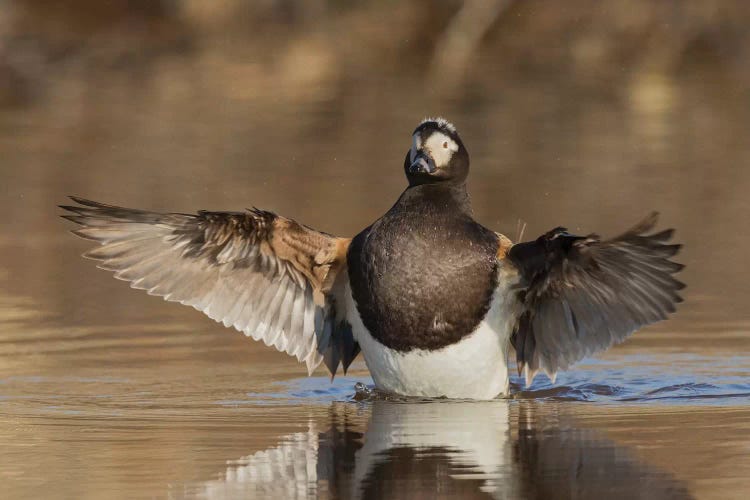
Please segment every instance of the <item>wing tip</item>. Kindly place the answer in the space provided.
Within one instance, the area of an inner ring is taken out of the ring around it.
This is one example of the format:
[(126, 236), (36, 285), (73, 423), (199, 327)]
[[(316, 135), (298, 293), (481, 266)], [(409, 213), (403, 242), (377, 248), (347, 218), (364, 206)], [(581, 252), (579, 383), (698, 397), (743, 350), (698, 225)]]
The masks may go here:
[(68, 195), (67, 197), (74, 202), (83, 205), (88, 205), (92, 203), (93, 203), (93, 201), (85, 198), (74, 195)]
[(627, 231), (626, 230), (626, 234), (636, 234), (641, 235), (653, 229), (656, 225), (660, 217), (660, 213), (657, 211), (652, 211), (645, 217)]
[(525, 362), (523, 370), (525, 382), (525, 388), (528, 389), (532, 385), (535, 378), (538, 373), (538, 369), (530, 369), (529, 364)]
[[(534, 380), (539, 373), (540, 369), (538, 368), (531, 368), (527, 362), (518, 362), (518, 368), (519, 376), (523, 376), (525, 380), (524, 384), (526, 389), (530, 388)], [(542, 371), (546, 374), (552, 385), (556, 384), (556, 379), (558, 374), (558, 370), (553, 370), (542, 367)]]
[(57, 205), (57, 207), (71, 213), (61, 214), (60, 217), (81, 225), (86, 225), (86, 220), (95, 217), (95, 210), (112, 209), (121, 208), (109, 205), (108, 205), (81, 197), (71, 195), (67, 197), (78, 205), (71, 205), (63, 204)]
[(81, 197), (73, 195), (69, 195), (68, 198), (74, 202), (85, 207), (96, 208), (121, 208), (123, 207), (118, 207), (114, 205), (111, 205)]
[(307, 371), (307, 376), (310, 377), (312, 376), (316, 369), (316, 367), (309, 364), (308, 363), (306, 367)]

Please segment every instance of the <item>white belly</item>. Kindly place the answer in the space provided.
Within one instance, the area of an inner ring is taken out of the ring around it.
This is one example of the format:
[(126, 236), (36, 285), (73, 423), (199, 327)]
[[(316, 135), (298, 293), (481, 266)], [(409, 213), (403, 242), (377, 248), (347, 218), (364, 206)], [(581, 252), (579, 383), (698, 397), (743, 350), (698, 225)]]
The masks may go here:
[(357, 313), (351, 292), (347, 290), (347, 317), (377, 389), (403, 395), (414, 396), (483, 399), (491, 399), (508, 393), (509, 385), (507, 358), (509, 339), (517, 314), (517, 302), (513, 293), (507, 293), (505, 287), (501, 286), (495, 292), (490, 309), (475, 331), (457, 343), (435, 351), (429, 351), (416, 349), (408, 352), (399, 352), (386, 347), (372, 337)]

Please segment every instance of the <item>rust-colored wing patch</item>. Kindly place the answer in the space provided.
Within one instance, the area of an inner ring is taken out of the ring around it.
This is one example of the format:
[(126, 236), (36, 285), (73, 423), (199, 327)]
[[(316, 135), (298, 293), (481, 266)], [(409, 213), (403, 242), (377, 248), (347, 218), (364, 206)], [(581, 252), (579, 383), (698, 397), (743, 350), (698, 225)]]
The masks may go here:
[(508, 252), (513, 245), (512, 241), (504, 235), (500, 233), (495, 233), (498, 237), (499, 243), (497, 254), (497, 257), (500, 261), (504, 260)]

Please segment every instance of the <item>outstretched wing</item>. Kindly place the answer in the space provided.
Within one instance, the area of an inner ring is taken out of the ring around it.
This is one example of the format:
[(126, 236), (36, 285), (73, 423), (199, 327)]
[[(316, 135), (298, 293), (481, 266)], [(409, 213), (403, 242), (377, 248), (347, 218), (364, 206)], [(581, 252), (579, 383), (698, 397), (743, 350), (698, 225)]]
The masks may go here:
[(519, 272), (522, 286), (519, 297), (523, 310), (511, 339), (516, 352), (519, 373), (524, 372), (528, 386), (538, 370), (543, 370), (553, 379), (558, 370), (565, 369), (582, 358), (620, 342), (640, 327), (666, 318), (682, 300), (678, 293), (685, 285), (672, 276), (685, 266), (670, 260), (682, 246), (668, 243), (674, 233), (671, 229), (648, 235), (657, 222), (658, 215), (654, 213), (621, 236), (603, 242), (594, 234), (583, 237), (571, 235), (563, 228), (556, 228), (533, 241), (513, 245), (505, 257)]
[(344, 320), (343, 301), (336, 301), (336, 294), (346, 276), (346, 252), (350, 240), (321, 233), (270, 212), (255, 209), (245, 212), (215, 212), (201, 211), (196, 214), (161, 213), (118, 207), (73, 197), (78, 205), (60, 207), (73, 213), (62, 217), (81, 225), (73, 234), (100, 243), (83, 256), (100, 261), (98, 267), (115, 272), (115, 277), (130, 282), (131, 287), (146, 290), (149, 294), (194, 307), (226, 326), (231, 326), (251, 337), (305, 362), (310, 373), (324, 360), (333, 377), (341, 360), (345, 371), (359, 350), (348, 325)]

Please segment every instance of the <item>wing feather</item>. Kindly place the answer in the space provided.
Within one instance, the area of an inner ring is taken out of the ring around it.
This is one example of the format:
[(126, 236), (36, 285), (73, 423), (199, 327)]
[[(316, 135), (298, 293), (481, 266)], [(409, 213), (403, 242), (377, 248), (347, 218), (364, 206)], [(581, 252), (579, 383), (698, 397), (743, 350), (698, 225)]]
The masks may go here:
[(668, 244), (674, 233), (672, 228), (648, 235), (657, 222), (657, 214), (652, 214), (618, 238), (602, 241), (596, 234), (583, 237), (569, 234), (564, 228), (555, 228), (534, 241), (514, 245), (499, 255), (516, 268), (521, 278), (519, 297), (523, 310), (511, 338), (516, 351), (519, 374), (523, 372), (529, 385), (537, 371), (542, 370), (552, 377), (561, 369), (565, 369), (582, 358), (622, 341), (640, 327), (665, 319), (682, 299), (678, 293), (685, 285), (672, 276), (684, 267), (670, 259), (680, 250), (680, 245)]
[[(83, 255), (98, 262), (98, 267), (114, 272), (116, 278), (130, 282), (130, 286), (165, 299), (191, 306), (226, 326), (231, 326), (249, 336), (305, 362), (310, 374), (323, 360), (324, 354), (331, 351), (352, 350), (356, 344), (347, 325), (336, 312), (335, 287), (341, 285), (336, 279), (346, 265), (346, 251), (350, 240), (322, 233), (267, 211), (253, 209), (246, 212), (217, 212), (201, 211), (196, 214), (160, 213), (114, 206), (72, 197), (76, 205), (61, 207), (69, 212), (63, 217), (79, 225), (72, 233), (100, 244)], [(334, 376), (339, 365), (327, 363)]]

